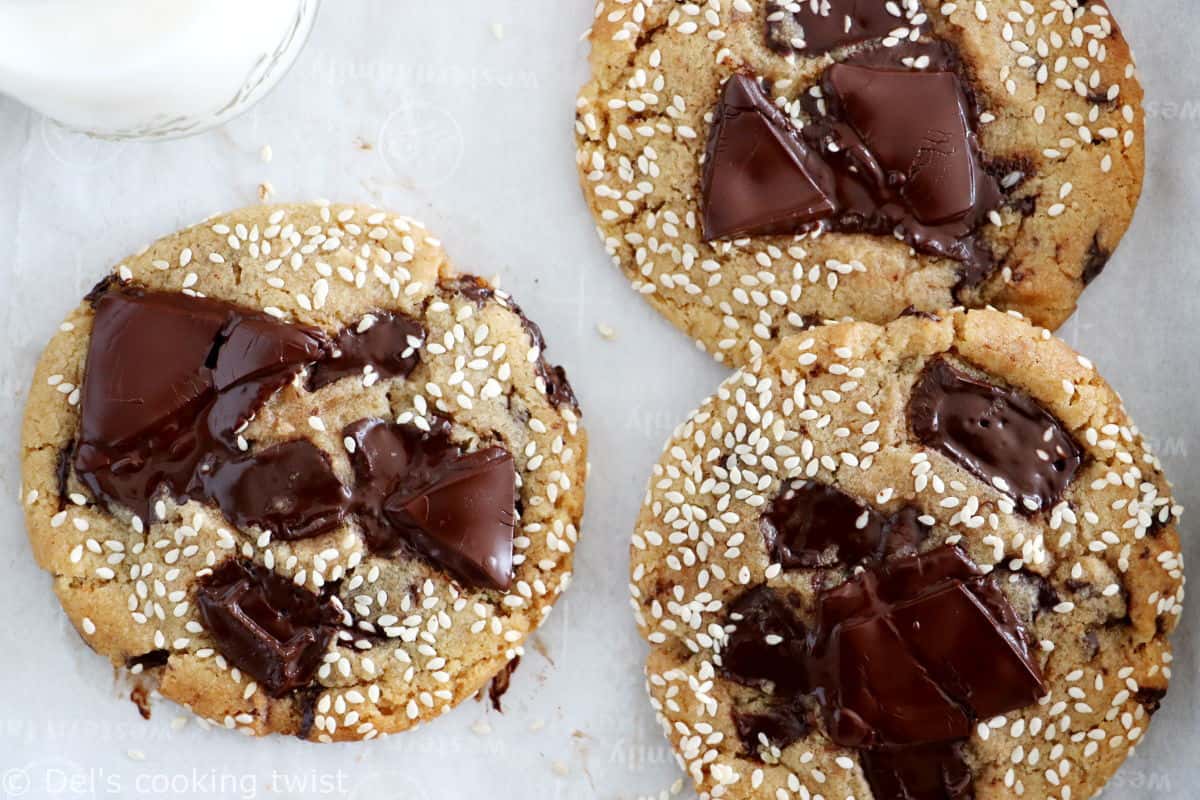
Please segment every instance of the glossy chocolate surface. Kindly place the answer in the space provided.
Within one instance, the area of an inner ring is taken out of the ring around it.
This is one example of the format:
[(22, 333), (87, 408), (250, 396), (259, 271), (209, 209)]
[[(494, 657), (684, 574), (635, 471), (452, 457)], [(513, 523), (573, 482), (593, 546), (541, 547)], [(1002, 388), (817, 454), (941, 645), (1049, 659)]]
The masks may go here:
[(94, 300), (96, 309), (82, 390), (80, 432), (73, 465), (80, 479), (99, 499), (128, 507), (145, 522), (153, 521), (152, 505), (162, 491), (179, 502), (207, 499), (203, 476), (215, 474), (224, 463), (243, 458), (236, 435), (267, 399), (325, 353), (326, 342), (320, 331), (279, 322), (221, 301), (131, 289), (107, 292)]
[(835, 212), (833, 173), (809, 148), (785, 113), (775, 107), (754, 78), (737, 73), (726, 81), (707, 143), (702, 186), (704, 236), (708, 240), (784, 232), (828, 217)]
[(504, 590), (511, 581), (515, 515), (515, 465), (508, 451), (495, 447), (467, 454), (451, 442), (444, 429), (426, 433), (414, 427), (364, 419), (345, 431), (356, 443), (351, 459), (356, 475), (353, 509), (363, 525), (371, 551), (384, 555), (396, 554), (410, 544), (469, 584)]
[[(877, 796), (884, 799), (961, 800), (972, 797), (971, 776), (960, 744), (970, 736), (974, 723), (1034, 704), (1048, 692), (1026, 634), (1005, 594), (958, 547), (944, 546), (927, 553), (889, 559), (818, 595), (817, 627), (807, 631), (788, 596), (763, 585), (749, 591), (730, 605), (722, 667), (731, 677), (767, 692), (773, 708), (800, 708), (800, 698), (811, 697), (820, 711), (826, 735), (837, 744), (864, 750), (864, 767)], [(785, 740), (804, 718), (762, 717), (763, 711), (735, 709), (735, 723), (743, 740), (760, 732)]]
[(262, 567), (238, 560), (230, 560), (218, 566), (212, 575), (202, 580), (195, 596), (202, 623), (228, 661), (253, 677), (266, 692), (276, 698), (310, 683), (341, 620), (341, 615), (333, 601), (296, 586), (293, 582)]
[(1019, 512), (1030, 513), (1053, 507), (1073, 480), (1082, 463), (1083, 451), (1060, 422), (1024, 392), (979, 380), (942, 358), (931, 362), (914, 385), (909, 407), (910, 426), (921, 442), (940, 451), (983, 480), (1016, 500)]
[(352, 512), (362, 526), (371, 550), (384, 556), (422, 552), (469, 585), (505, 590), (511, 578), (516, 485), (515, 463), (506, 451), (495, 447), (468, 454), (451, 444), (447, 435), (363, 421), (347, 432), (359, 437), (352, 459), (358, 482), (352, 489), (342, 486), (327, 455), (309, 441), (294, 440), (259, 449), (240, 439), (240, 432), (270, 397), (311, 365), (314, 385), (321, 386), (369, 367), (382, 377), (406, 376), (417, 364), (416, 349), (424, 335), (419, 325), (404, 316), (378, 315), (373, 324), (341, 332), (332, 346), (318, 330), (283, 323), (222, 301), (132, 289), (114, 289), (110, 282), (92, 298), (96, 311), (82, 394), (82, 414), (74, 467), (81, 481), (102, 501), (126, 506), (146, 522), (153, 522), (153, 506), (161, 497), (214, 503), (239, 528), (262, 528), (281, 540), (306, 539), (337, 528)]
[(916, 509), (906, 508), (889, 517), (866, 507), (834, 487), (816, 483), (804, 483), (785, 490), (773, 502), (763, 517), (763, 535), (773, 561), (788, 569), (842, 566), (855, 566), (864, 562), (874, 562), (899, 554), (912, 554), (926, 537), (929, 529), (920, 523)]
[(330, 355), (313, 366), (308, 383), (310, 390), (316, 390), (345, 377), (373, 374), (383, 379), (408, 376), (419, 362), (419, 350), (425, 339), (425, 329), (416, 321), (400, 314), (375, 314), (342, 330), (332, 343)]
[[(739, 73), (729, 78), (713, 115), (701, 185), (701, 207), (705, 240), (826, 230), (901, 238), (919, 252), (961, 262), (959, 289), (977, 284), (994, 271), (995, 257), (979, 234), (991, 214), (1006, 201), (997, 180), (986, 168), (977, 137), (979, 113), (956, 52), (945, 42), (921, 41), (859, 50), (824, 70), (817, 89), (798, 98), (808, 120), (802, 127), (781, 110), (753, 76)], [(864, 38), (877, 38), (867, 3), (859, 3)]]

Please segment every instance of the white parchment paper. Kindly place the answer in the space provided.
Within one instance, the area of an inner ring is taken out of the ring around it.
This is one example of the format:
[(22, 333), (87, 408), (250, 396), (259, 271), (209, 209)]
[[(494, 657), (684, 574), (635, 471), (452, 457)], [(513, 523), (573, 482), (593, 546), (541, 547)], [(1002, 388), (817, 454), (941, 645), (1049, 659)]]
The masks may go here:
[[(726, 374), (636, 297), (601, 251), (576, 183), (572, 130), (574, 94), (586, 76), (584, 32), (590, 21), (590, 0), (329, 0), (295, 69), (263, 103), (226, 127), (191, 139), (163, 144), (106, 144), (68, 133), (0, 96), (0, 538), (0, 798), (276, 797), (411, 800), (657, 797), (681, 777), (646, 704), (641, 675), (642, 647), (627, 602), (627, 543), (650, 468), (670, 431)], [(497, 274), (547, 333), (551, 357), (569, 368), (593, 442), (588, 509), (573, 588), (529, 647), (500, 715), (473, 701), (422, 730), (372, 743), (316, 746), (284, 739), (256, 740), (179, 721), (187, 713), (160, 698), (148, 723), (128, 700), (129, 686), (78, 640), (31, 557), (18, 504), (20, 416), (34, 361), (63, 316), (107, 268), (143, 244), (214, 212), (258, 202), (260, 183), (272, 186), (274, 199), (368, 201), (422, 218), (445, 242), (459, 269)], [(1192, 35), (1200, 10), (1191, 0), (1109, 0), (1139, 55), (1151, 111), (1146, 191), (1132, 230), (1061, 335), (1093, 359), (1155, 442), (1183, 504), (1200, 507), (1200, 226), (1200, 52)], [(1193, 603), (1178, 634), (1173, 688), (1142, 746), (1105, 794), (1118, 800), (1184, 800), (1200, 793), (1200, 637)], [(1200, 565), (1200, 544), (1186, 515), (1186, 554)], [(614, 342), (597, 334), (598, 323), (616, 330)]]

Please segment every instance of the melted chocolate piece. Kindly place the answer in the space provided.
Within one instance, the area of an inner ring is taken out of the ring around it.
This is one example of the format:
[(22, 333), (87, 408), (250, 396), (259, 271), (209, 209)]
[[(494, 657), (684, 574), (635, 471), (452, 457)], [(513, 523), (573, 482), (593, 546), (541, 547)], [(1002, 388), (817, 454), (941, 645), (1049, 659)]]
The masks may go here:
[(1054, 506), (1074, 478), (1082, 462), (1082, 450), (1060, 423), (1025, 393), (980, 381), (941, 358), (930, 363), (914, 387), (908, 413), (914, 434), (927, 446), (934, 447), (986, 482), (1013, 498), (1023, 513), (1031, 513)]
[(105, 503), (123, 505), (148, 522), (152, 505), (162, 491), (178, 501), (207, 499), (201, 474), (216, 471), (222, 462), (243, 458), (237, 448), (236, 433), (270, 397), (324, 351), (324, 339), (317, 330), (282, 323), (217, 300), (133, 290), (111, 291), (98, 298), (82, 390), (80, 434), (73, 464), (81, 481)]
[(512, 675), (520, 664), (521, 658), (517, 656), (510, 660), (491, 680), (488, 691), (488, 697), (494, 709), (503, 714), (502, 699), (510, 687)]
[(1146, 709), (1147, 714), (1152, 716), (1160, 709), (1161, 705), (1167, 694), (1167, 689), (1143, 687), (1139, 689), (1134, 695), (1134, 699)]
[[(994, 717), (1036, 703), (1048, 691), (1025, 632), (1006, 596), (958, 547), (945, 546), (927, 553), (898, 559), (871, 568), (834, 589), (820, 592), (817, 629), (805, 632), (788, 599), (764, 585), (751, 590), (731, 604), (722, 668), (737, 680), (754, 686), (768, 680), (773, 708), (802, 708), (803, 696), (811, 697), (822, 711), (827, 736), (837, 744), (864, 750), (863, 767), (876, 797), (923, 800), (970, 800), (973, 796), (972, 777), (961, 747), (978, 719)], [(797, 719), (763, 715), (758, 709), (734, 709), (734, 723), (751, 753), (758, 752), (760, 731), (770, 739), (806, 736)]]
[(352, 507), (363, 526), (369, 548), (380, 555), (392, 555), (412, 545), (469, 585), (505, 590), (511, 582), (515, 507), (515, 465), (508, 451), (495, 447), (467, 454), (451, 442), (443, 429), (428, 434), (414, 427), (364, 419), (344, 432), (356, 442), (351, 459), (358, 480)]
[(150, 720), (152, 716), (152, 711), (149, 700), (150, 690), (146, 685), (139, 683), (131, 688), (130, 699), (137, 708), (140, 716), (145, 720)]
[(917, 18), (909, 19), (902, 10), (895, 16), (888, 7), (897, 8), (901, 3), (889, 3), (884, 0), (824, 0), (816, 4), (810, 0), (802, 0), (792, 4), (795, 10), (778, 9), (769, 14), (767, 20), (767, 40), (770, 47), (780, 53), (802, 52), (807, 55), (819, 55), (838, 48), (882, 38), (899, 29), (922, 28), (925, 16), (922, 11)]
[(727, 629), (732, 628), (722, 655), (722, 663), (725, 671), (740, 682), (752, 684), (768, 681), (779, 691), (786, 693), (805, 692), (809, 689), (809, 665), (807, 631), (783, 596), (765, 585), (749, 590), (730, 605)]
[(419, 349), (425, 339), (425, 330), (417, 321), (399, 314), (373, 314), (374, 321), (364, 327), (363, 320), (342, 330), (332, 343), (332, 354), (314, 366), (308, 382), (309, 391), (314, 391), (347, 376), (362, 377), (369, 366), (380, 378), (407, 377), (419, 362)]
[(85, 295), (83, 299), (91, 306), (95, 308), (99, 299), (109, 292), (113, 287), (119, 285), (119, 279), (117, 275), (110, 273), (97, 282)]
[(1032, 704), (1047, 692), (1039, 668), (1030, 651), (1026, 636), (1004, 594), (957, 547), (943, 547), (929, 553), (889, 563), (820, 595), (820, 625), (814, 639), (813, 654), (819, 666), (815, 672), (831, 738), (840, 744), (857, 747), (908, 746), (967, 738), (974, 719), (991, 717)]
[(767, 743), (781, 750), (808, 735), (813, 730), (808, 713), (802, 705), (796, 702), (771, 705), (762, 711), (752, 712), (733, 712), (733, 719), (735, 728), (747, 754), (751, 757), (758, 758), (765, 739)]
[[(820, 91), (804, 95), (800, 102), (812, 121), (799, 131), (750, 76), (734, 75), (726, 84), (710, 130), (701, 191), (705, 240), (772, 234), (801, 233), (823, 227), (835, 231), (899, 237), (920, 252), (954, 260), (963, 264), (957, 291), (978, 284), (995, 269), (995, 257), (978, 232), (1005, 199), (998, 181), (985, 165), (976, 134), (979, 113), (956, 51), (947, 43), (922, 41), (864, 49), (829, 67), (822, 75)], [(839, 1), (825, 14), (808, 2), (791, 13), (781, 9), (768, 17), (769, 42), (789, 48), (797, 30), (807, 30), (807, 45), (816, 52), (882, 36), (908, 22), (887, 12), (883, 3)], [(917, 71), (906, 66), (920, 59), (926, 67)]]
[(131, 657), (126, 660), (126, 666), (131, 669), (140, 665), (143, 669), (151, 669), (164, 666), (168, 663), (169, 657), (169, 651), (162, 649), (157, 649), (137, 656)]
[(299, 712), (300, 722), (295, 736), (302, 740), (308, 740), (315, 724), (316, 712), (316, 707), (322, 692), (321, 687), (310, 687), (312, 688), (301, 689), (296, 692), (295, 701)]
[(835, 212), (833, 175), (820, 158), (811, 152), (788, 117), (774, 106), (754, 77), (738, 74), (727, 80), (709, 134), (702, 180), (703, 229), (706, 241), (744, 236), (778, 233), (829, 217)]
[(198, 585), (196, 600), (201, 620), (223, 654), (231, 663), (250, 675), (273, 697), (279, 697), (310, 683), (342, 618), (333, 601), (304, 590), (285, 578), (251, 563), (231, 559), (221, 565)]
[(343, 521), (349, 496), (337, 478), (327, 455), (308, 441), (299, 440), (279, 444), (248, 457), (218, 463), (210, 474), (202, 474), (201, 479), (205, 495), (215, 501), (229, 521), (240, 528), (258, 527), (271, 532), (275, 538), (289, 541), (313, 537), (338, 527)]
[(908, 748), (871, 750), (864, 753), (862, 760), (863, 769), (872, 790), (872, 796), (881, 800), (974, 800), (973, 775), (966, 763), (961, 743), (938, 743)]
[(58, 451), (55, 468), (58, 506), (61, 511), (69, 501), (69, 483), (72, 466), (72, 462), (75, 445), (75, 441), (69, 441)]
[[(424, 331), (406, 316), (384, 315), (365, 331), (342, 331), (334, 354), (318, 330), (292, 325), (216, 300), (130, 289), (99, 295), (84, 381), (79, 443), (74, 460), (80, 479), (99, 499), (128, 507), (146, 522), (159, 496), (215, 503), (230, 522), (240, 528), (258, 527), (285, 541), (312, 537), (339, 527), (349, 510), (358, 514), (373, 552), (394, 556), (409, 542), (470, 585), (506, 589), (511, 578), (516, 476), (512, 456), (498, 447), (464, 455), (443, 433), (429, 435), (396, 426), (363, 426), (354, 463), (360, 484), (353, 496), (339, 481), (326, 454), (307, 440), (288, 441), (256, 452), (246, 452), (237, 435), (263, 404), (308, 365), (316, 363), (314, 384), (320, 386), (371, 365), (383, 378), (408, 374), (416, 364), (415, 347)], [(381, 431), (383, 438), (366, 437), (367, 429)], [(557, 393), (570, 395), (564, 379)]]
[(789, 489), (777, 497), (763, 518), (763, 534), (773, 561), (788, 569), (842, 566), (854, 566), (864, 562), (875, 562), (900, 553), (912, 554), (928, 534), (928, 528), (920, 523), (916, 509), (906, 508), (889, 518), (860, 504), (850, 496), (833, 487), (815, 483), (806, 483)]
[[(806, 98), (805, 104), (815, 121), (804, 129), (805, 138), (831, 166), (836, 176), (837, 214), (827, 225), (835, 231), (899, 235), (918, 251), (963, 262), (966, 272), (962, 283), (973, 286), (994, 268), (992, 254), (975, 234), (1003, 199), (998, 182), (984, 167), (974, 129), (976, 115), (968, 89), (955, 70), (957, 59), (945, 46), (912, 46), (903, 48), (888, 48), (859, 57), (855, 63), (835, 63), (822, 76), (823, 101)], [(887, 59), (918, 55), (930, 57), (932, 69), (924, 71), (907, 70)]]
[(1097, 233), (1093, 238), (1086, 255), (1081, 276), (1082, 281), (1085, 287), (1091, 284), (1105, 269), (1111, 256), (1110, 252), (1101, 245)]

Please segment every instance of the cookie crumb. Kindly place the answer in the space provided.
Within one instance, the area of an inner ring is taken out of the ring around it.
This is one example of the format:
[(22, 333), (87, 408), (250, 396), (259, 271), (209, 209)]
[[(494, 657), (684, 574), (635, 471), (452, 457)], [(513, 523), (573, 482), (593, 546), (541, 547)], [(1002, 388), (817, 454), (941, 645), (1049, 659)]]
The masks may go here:
[(552, 765), (553, 772), (560, 777), (564, 777), (568, 775), (569, 771), (566, 763), (560, 760), (555, 760)]
[(260, 151), (260, 158), (263, 163), (270, 163), (273, 159), (273, 150), (270, 144), (265, 144)]
[(616, 331), (610, 326), (604, 323), (597, 323), (596, 328), (599, 335), (604, 339), (608, 341), (613, 341), (617, 338)]
[(505, 29), (503, 23), (495, 22), (491, 26), (491, 31), (496, 40), (503, 40), (505, 35)]

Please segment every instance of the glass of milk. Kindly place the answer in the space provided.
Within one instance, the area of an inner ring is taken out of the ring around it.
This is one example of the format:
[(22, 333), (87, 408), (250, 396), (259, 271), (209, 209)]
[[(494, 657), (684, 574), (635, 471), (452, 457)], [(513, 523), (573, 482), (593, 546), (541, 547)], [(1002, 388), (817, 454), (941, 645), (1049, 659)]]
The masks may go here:
[(107, 139), (161, 139), (185, 136), (214, 127), (238, 115), (269, 92), (293, 64), (309, 36), (320, 0), (0, 0), (0, 93), (8, 94), (69, 128)]

